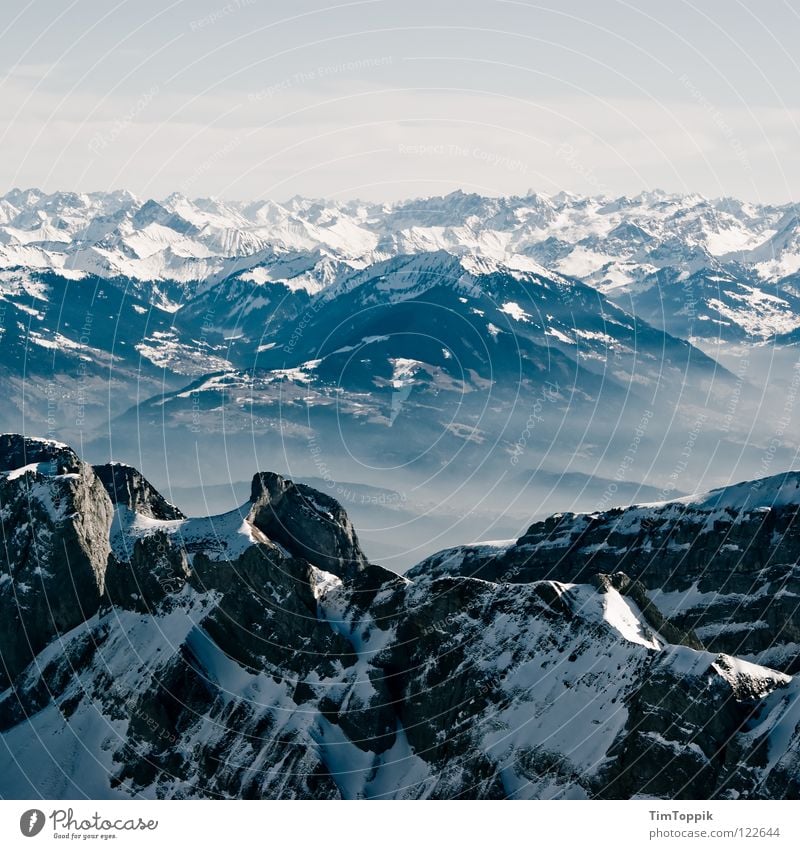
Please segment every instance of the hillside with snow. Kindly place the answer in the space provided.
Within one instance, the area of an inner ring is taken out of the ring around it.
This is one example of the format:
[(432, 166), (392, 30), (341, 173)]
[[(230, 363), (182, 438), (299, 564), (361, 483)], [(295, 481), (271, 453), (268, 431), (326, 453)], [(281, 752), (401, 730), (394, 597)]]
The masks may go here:
[(648, 321), (659, 315), (659, 304), (670, 315), (674, 297), (695, 304), (683, 318), (681, 335), (714, 336), (720, 334), (764, 339), (800, 327), (796, 281), (800, 268), (800, 227), (794, 205), (758, 205), (731, 199), (647, 192), (634, 197), (582, 197), (569, 194), (490, 197), (462, 193), (383, 204), (294, 198), (283, 204), (272, 201), (226, 201), (210, 198), (191, 200), (177, 193), (161, 200), (138, 198), (126, 191), (48, 194), (33, 189), (11, 191), (0, 199), (0, 268), (7, 270), (48, 270), (71, 276), (91, 275), (128, 280), (162, 310), (178, 310), (188, 294), (232, 277), (257, 285), (276, 283), (313, 293), (331, 284), (343, 269), (358, 269), (400, 255), (441, 251), (491, 260), (521, 271), (547, 270), (579, 279), (613, 297), (638, 299)]
[[(161, 486), (201, 491), (246, 479), (260, 456), (294, 477), (343, 481), (403, 493), (403, 508), (371, 511), (364, 533), (397, 569), (464, 538), (518, 534), (533, 513), (621, 506), (647, 492), (671, 495), (764, 475), (792, 465), (792, 414), (798, 383), (795, 353), (800, 325), (800, 302), (793, 269), (797, 220), (791, 208), (650, 192), (631, 198), (587, 198), (567, 194), (490, 197), (462, 193), (382, 204), (293, 198), (285, 203), (185, 198), (176, 194), (158, 201), (118, 192), (80, 194), (14, 190), (0, 200), (0, 387), (8, 401), (0, 410), (0, 427), (81, 444), (92, 459), (116, 458), (135, 463)], [(687, 463), (686, 449), (709, 463)]]
[[(791, 474), (694, 498), (596, 515), (550, 517), (515, 542), (450, 550), (420, 564), (405, 579), (368, 561), (345, 509), (331, 496), (269, 472), (255, 474), (248, 500), (228, 514), (189, 519), (130, 465), (86, 463), (62, 443), (7, 434), (0, 437), (0, 492), (5, 540), (0, 562), (0, 796), (49, 798), (448, 799), (797, 799), (800, 756), (796, 647), (798, 544), (799, 475)], [(613, 572), (589, 553), (605, 550), (594, 532), (621, 549)], [(706, 541), (682, 557), (683, 541), (665, 532), (665, 524)], [(655, 553), (670, 576), (653, 591), (650, 570)], [(757, 654), (757, 644), (735, 636), (749, 633), (773, 645)], [(762, 558), (744, 557), (746, 541)]]

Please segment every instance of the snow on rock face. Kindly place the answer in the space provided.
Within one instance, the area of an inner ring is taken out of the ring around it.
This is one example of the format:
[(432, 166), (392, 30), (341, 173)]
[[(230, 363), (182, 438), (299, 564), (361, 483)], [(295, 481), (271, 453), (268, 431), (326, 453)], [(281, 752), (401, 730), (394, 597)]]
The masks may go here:
[(342, 586), (342, 582), (339, 577), (328, 572), (312, 567), (311, 573), (313, 585), (313, 593), (318, 602), (325, 597), (328, 592)]
[(120, 506), (125, 506), (134, 512), (153, 519), (168, 520), (184, 518), (182, 512), (176, 507), (165, 500), (161, 494), (135, 469), (119, 462), (93, 466), (93, 471), (105, 488), (113, 504)]
[(530, 317), (516, 302), (506, 302), (501, 306), (500, 311), (510, 316), (515, 320), (524, 322), (529, 321)]
[[(139, 199), (128, 193), (10, 193), (0, 199), (0, 269), (42, 269), (76, 277), (85, 274), (150, 283), (176, 283), (185, 295), (199, 283), (211, 286), (228, 277), (258, 287), (276, 283), (299, 295), (318, 294), (354, 270), (399, 256), (443, 252), (459, 258), (462, 269), (473, 276), (489, 273), (498, 263), (525, 273), (575, 276), (604, 292), (625, 297), (656, 289), (669, 299), (671, 289), (680, 290), (683, 278), (703, 275), (694, 330), (711, 334), (711, 319), (724, 321), (734, 331), (756, 339), (796, 329), (800, 307), (791, 282), (800, 267), (800, 227), (794, 206), (753, 205), (730, 199), (645, 193), (629, 198), (587, 198), (566, 194), (487, 198), (463, 193), (384, 204), (295, 199), (285, 204), (263, 202), (237, 203), (172, 195), (163, 201)], [(152, 285), (152, 304), (163, 310), (180, 310), (184, 299)], [(143, 356), (158, 358), (158, 347), (151, 344), (142, 347)]]
[(0, 671), (0, 687), (5, 686), (55, 635), (74, 627), (97, 610), (104, 587), (108, 556), (110, 552), (109, 534), (112, 518), (112, 505), (102, 485), (89, 466), (81, 462), (67, 446), (49, 441), (25, 439), (15, 435), (3, 435), (0, 439), (0, 463), (15, 470), (0, 475), (0, 514), (6, 542), (0, 553), (0, 646), (4, 663)]
[(639, 643), (649, 648), (659, 649), (663, 643), (658, 637), (647, 632), (643, 627), (644, 618), (633, 602), (627, 599), (614, 589), (610, 589), (606, 592), (603, 615), (606, 622), (630, 642)]
[(408, 576), (454, 574), (505, 582), (539, 580), (588, 581), (599, 573), (611, 575), (622, 571), (641, 586), (639, 608), (653, 608), (664, 621), (688, 642), (794, 673), (800, 669), (796, 646), (800, 641), (800, 614), (797, 601), (800, 596), (800, 473), (789, 472), (663, 503), (638, 505), (592, 514), (558, 514), (532, 526), (515, 544), (498, 553), (473, 547), (442, 552), (412, 570)]
[(124, 505), (118, 505), (111, 530), (111, 549), (118, 561), (127, 563), (133, 557), (137, 542), (148, 540), (166, 541), (171, 546), (185, 553), (188, 562), (199, 552), (214, 562), (234, 561), (253, 545), (267, 545), (285, 552), (285, 548), (270, 540), (247, 519), (250, 508), (250, 503), (222, 515), (196, 518), (159, 519), (142, 512), (137, 512)]
[[(101, 467), (100, 477), (79, 461), (77, 470), (44, 477), (35, 467), (0, 483), (3, 526), (15, 557), (4, 565), (0, 591), (0, 649), (10, 675), (0, 688), (0, 733), (10, 760), (0, 772), (0, 796), (30, 796), (31, 784), (51, 797), (250, 798), (629, 798), (709, 798), (727, 793), (778, 798), (800, 794), (795, 766), (800, 759), (795, 679), (734, 655), (704, 650), (659, 611), (641, 584), (623, 575), (576, 574), (567, 580), (532, 579), (520, 569), (491, 580), (468, 576), (468, 570), (532, 549), (532, 532), (520, 541), (462, 547), (417, 567), (406, 580), (366, 562), (344, 510), (332, 498), (268, 472), (255, 475), (251, 502), (224, 516), (187, 520), (128, 467)], [(36, 587), (43, 586), (50, 604), (63, 590), (63, 575), (75, 577), (80, 555), (85, 565), (81, 595), (44, 614)], [(22, 623), (34, 640), (25, 655), (16, 636)], [(94, 555), (108, 557), (102, 581), (94, 579)], [(72, 546), (69, 566), (55, 556), (61, 542)], [(40, 630), (54, 612), (59, 618), (55, 630)], [(555, 518), (559, 538), (569, 536), (562, 517)], [(704, 602), (703, 590), (695, 591), (691, 603)], [(29, 445), (29, 454), (54, 447)]]
[(720, 510), (729, 509), (753, 511), (800, 504), (800, 472), (788, 472), (783, 474), (713, 490), (707, 493), (685, 497), (677, 500), (677, 504), (691, 506), (700, 510)]
[(80, 464), (78, 457), (68, 446), (53, 440), (35, 439), (16, 434), (0, 434), (0, 470), (9, 478), (17, 477), (29, 470), (44, 475), (54, 475), (77, 471)]

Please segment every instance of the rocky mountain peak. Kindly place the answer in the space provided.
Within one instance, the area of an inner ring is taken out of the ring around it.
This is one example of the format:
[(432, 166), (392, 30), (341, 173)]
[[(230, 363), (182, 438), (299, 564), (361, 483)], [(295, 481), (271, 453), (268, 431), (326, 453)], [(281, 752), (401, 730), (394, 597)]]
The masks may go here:
[(79, 472), (82, 463), (73, 450), (62, 443), (52, 440), (27, 437), (21, 434), (7, 433), (0, 435), (0, 472), (12, 472), (29, 467), (31, 471), (37, 471), (51, 476)]
[[(0, 797), (12, 797), (33, 780), (46, 797), (273, 798), (729, 798), (798, 798), (800, 742), (796, 707), (799, 681), (736, 650), (736, 625), (757, 636), (766, 630), (752, 616), (789, 640), (797, 623), (786, 606), (798, 595), (796, 534), (787, 533), (798, 510), (787, 482), (765, 480), (758, 493), (781, 492), (782, 507), (742, 511), (738, 493), (660, 505), (587, 516), (564, 515), (532, 529), (516, 543), (454, 549), (415, 567), (408, 580), (368, 564), (346, 512), (332, 497), (271, 472), (254, 476), (250, 502), (226, 515), (184, 519), (133, 468), (79, 464), (78, 472), (46, 477), (35, 470), (0, 477), (0, 499), (6, 544), (0, 557), (0, 749)], [(13, 463), (56, 450), (5, 440)], [(682, 538), (667, 534), (666, 520), (701, 541), (688, 560)], [(749, 537), (764, 554), (756, 564), (731, 552)], [(654, 590), (650, 554), (671, 574)], [(68, 771), (42, 768), (53, 761), (71, 767)]]
[(126, 506), (132, 511), (141, 515), (160, 520), (176, 520), (186, 518), (181, 510), (167, 501), (137, 469), (122, 463), (108, 463), (91, 467), (105, 488), (113, 504)]
[(253, 477), (250, 500), (252, 505), (248, 520), (269, 538), (283, 546), (294, 555), (304, 558), (317, 567), (339, 575), (355, 574), (363, 570), (369, 563), (360, 546), (355, 530), (344, 509), (335, 499), (308, 486), (296, 483), (272, 472), (262, 472)]
[(0, 689), (7, 684), (53, 639), (79, 625), (96, 612), (103, 592), (109, 551), (109, 533), (112, 517), (112, 505), (102, 485), (88, 465), (80, 461), (74, 451), (60, 443), (5, 433), (0, 439), (0, 464), (5, 473), (0, 476), (0, 506), (5, 544), (0, 551)]

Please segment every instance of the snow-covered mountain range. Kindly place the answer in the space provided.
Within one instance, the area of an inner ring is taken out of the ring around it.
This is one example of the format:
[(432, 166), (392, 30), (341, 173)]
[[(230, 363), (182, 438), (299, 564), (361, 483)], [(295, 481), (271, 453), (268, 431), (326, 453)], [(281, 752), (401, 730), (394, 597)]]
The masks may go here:
[(11, 191), (0, 199), (0, 269), (47, 269), (73, 278), (84, 274), (131, 280), (135, 289), (148, 291), (152, 302), (165, 309), (176, 310), (189, 294), (232, 276), (258, 286), (275, 282), (313, 294), (329, 285), (345, 272), (401, 255), (439, 251), (482, 258), (521, 271), (547, 270), (579, 279), (613, 297), (641, 302), (643, 317), (652, 320), (665, 312), (678, 335), (716, 336), (720, 333), (763, 339), (800, 327), (797, 275), (800, 270), (800, 225), (795, 205), (760, 205), (727, 198), (717, 199), (646, 192), (634, 197), (580, 197), (566, 193), (495, 198), (463, 193), (384, 204), (293, 199), (285, 203), (189, 199), (176, 193), (162, 200), (140, 199), (127, 192), (48, 194), (32, 189)]
[[(582, 198), (564, 194), (493, 198), (461, 193), (389, 204), (305, 200), (239, 203), (171, 196), (161, 201), (138, 199), (128, 193), (48, 194), (33, 190), (9, 192), (0, 202), (0, 386), (8, 402), (0, 408), (0, 428), (45, 434), (82, 446), (89, 458), (133, 461), (161, 486), (198, 487), (245, 480), (260, 457), (289, 475), (400, 490), (421, 517), (492, 505), (474, 536), (484, 536), (501, 517), (502, 534), (517, 533), (504, 519), (523, 521), (550, 511), (625, 504), (642, 484), (668, 495), (769, 473), (792, 465), (792, 411), (800, 386), (796, 350), (800, 325), (794, 209), (648, 192), (634, 198)], [(462, 537), (455, 527), (446, 536), (400, 532), (392, 545), (425, 538), (425, 549), (402, 554), (404, 566)], [(690, 441), (690, 453), (714, 459), (706, 466), (683, 459)]]
[(6, 434), (0, 437), (0, 495), (5, 543), (0, 554), (0, 794), (5, 798), (628, 798), (800, 798), (800, 719), (797, 665), (800, 474), (792, 473), (674, 502), (579, 516), (556, 516), (534, 525), (517, 541), (444, 551), (401, 577), (370, 563), (343, 508), (330, 496), (266, 471), (255, 474), (247, 502), (225, 515), (192, 520), (163, 498), (135, 469), (119, 464), (90, 466), (63, 444)]

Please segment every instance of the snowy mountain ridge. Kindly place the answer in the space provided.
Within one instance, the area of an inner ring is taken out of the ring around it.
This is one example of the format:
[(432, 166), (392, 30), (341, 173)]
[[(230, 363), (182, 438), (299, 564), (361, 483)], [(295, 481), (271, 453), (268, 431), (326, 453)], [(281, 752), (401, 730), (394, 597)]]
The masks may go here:
[(797, 520), (800, 509), (800, 472), (787, 472), (760, 480), (745, 482), (674, 500), (587, 513), (559, 513), (531, 525), (520, 539), (496, 546), (463, 546), (438, 553), (407, 573), (413, 581), (416, 574), (455, 574), (489, 580), (584, 580), (597, 573), (624, 572), (626, 579), (640, 585), (642, 608), (664, 618), (661, 623), (702, 642), (703, 646), (795, 673), (799, 668), (800, 620), (797, 601), (800, 597), (800, 531)]
[[(699, 630), (659, 611), (669, 606), (624, 574), (576, 570), (569, 581), (514, 573), (478, 578), (467, 575), (452, 557), (420, 564), (406, 580), (366, 561), (344, 509), (323, 493), (267, 472), (255, 474), (249, 501), (227, 516), (188, 520), (128, 465), (88, 466), (64, 445), (8, 434), (0, 437), (0, 493), (6, 542), (0, 563), (0, 650), (4, 663), (0, 689), (0, 794), (7, 798), (327, 798), (798, 798), (800, 753), (797, 677), (704, 645)], [(707, 571), (712, 586), (728, 564)], [(753, 522), (742, 512), (739, 526)]]
[(403, 253), (443, 249), (490, 257), (512, 264), (537, 256), (548, 257), (547, 267), (580, 277), (592, 278), (609, 289), (634, 279), (633, 268), (663, 267), (674, 253), (684, 260), (720, 261), (735, 260), (752, 264), (762, 279), (774, 280), (800, 270), (800, 256), (797, 252), (797, 215), (794, 205), (754, 205), (727, 198), (711, 200), (695, 195), (672, 195), (651, 191), (631, 198), (581, 197), (567, 194), (488, 197), (457, 192), (444, 196), (381, 204), (293, 198), (290, 202), (234, 202), (210, 198), (190, 200), (177, 192), (162, 200), (142, 200), (128, 192), (56, 193), (13, 190), (0, 198), (0, 257), (5, 267), (36, 267), (122, 275), (140, 279), (203, 280), (232, 268), (231, 258), (250, 257), (254, 265), (263, 250), (303, 251), (324, 248), (338, 257), (371, 261)]
[[(732, 332), (759, 339), (789, 333), (800, 326), (800, 296), (796, 279), (800, 269), (800, 225), (795, 205), (758, 205), (731, 199), (644, 192), (634, 197), (581, 197), (569, 194), (488, 197), (456, 191), (446, 196), (379, 204), (294, 198), (283, 204), (272, 201), (238, 202), (209, 198), (191, 200), (176, 192), (161, 200), (139, 199), (127, 191), (47, 194), (34, 189), (10, 191), (0, 199), (0, 268), (6, 272), (51, 271), (77, 279), (85, 275), (132, 281), (136, 291), (149, 291), (152, 304), (171, 311), (206, 287), (233, 277), (254, 286), (278, 282), (293, 291), (320, 292), (344, 274), (402, 255), (443, 251), (471, 258), (469, 262), (492, 261), (511, 269), (573, 276), (618, 299), (633, 299), (649, 320), (676, 311), (687, 336)], [(696, 302), (704, 309), (695, 317), (692, 303)], [(677, 310), (665, 305), (677, 295)]]
[[(34, 190), (13, 190), (0, 198), (0, 224), (4, 265), (63, 268), (95, 273), (105, 264), (107, 270), (143, 279), (170, 278), (168, 263), (154, 259), (165, 252), (186, 261), (187, 271), (174, 279), (204, 279), (202, 260), (209, 260), (208, 269), (225, 258), (251, 256), (266, 248), (303, 251), (323, 247), (342, 257), (376, 259), (403, 253), (443, 249), (520, 262), (550, 237), (579, 248), (567, 262), (565, 256), (556, 261), (565, 273), (581, 276), (598, 267), (589, 254), (603, 241), (633, 256), (642, 244), (677, 245), (677, 239), (720, 260), (735, 255), (770, 263), (795, 246), (797, 215), (794, 205), (754, 205), (726, 198), (712, 200), (697, 196), (647, 192), (631, 198), (582, 197), (566, 194), (487, 197), (455, 191), (451, 195), (380, 204), (294, 198), (287, 203), (226, 201), (212, 198), (190, 199), (176, 192), (161, 200), (141, 199), (126, 191), (85, 193), (57, 192), (49, 194)], [(800, 268), (787, 259), (782, 271), (787, 274)], [(764, 278), (779, 271), (761, 268)]]
[[(521, 491), (532, 481), (548, 504), (539, 514), (625, 500), (575, 492), (565, 480), (544, 488), (536, 459), (546, 455), (548, 471), (569, 471), (675, 493), (761, 475), (793, 464), (786, 434), (798, 381), (793, 348), (800, 338), (800, 287), (794, 275), (769, 282), (756, 267), (772, 249), (747, 259), (751, 243), (791, 253), (797, 218), (792, 209), (650, 192), (634, 198), (583, 198), (566, 194), (492, 198), (458, 192), (442, 197), (383, 204), (295, 199), (285, 203), (190, 200), (176, 194), (157, 202), (122, 192), (82, 194), (10, 191), (0, 203), (0, 380), (9, 401), (0, 412), (3, 430), (48, 432), (103, 459), (112, 436), (120, 457), (136, 457), (142, 471), (166, 486), (161, 470), (170, 466), (182, 486), (193, 486), (197, 452), (207, 456), (206, 482), (249, 476), (249, 444), (266, 453), (281, 450), (292, 476), (351, 479), (354, 457), (368, 484), (382, 486), (386, 463), (407, 479), (392, 488), (411, 488), (435, 475), (438, 501), (452, 491), (472, 502), (509, 471)], [(702, 481), (682, 459), (686, 434), (715, 460)], [(637, 436), (637, 470), (628, 469), (629, 430)], [(311, 440), (325, 456), (324, 472), (309, 449)], [(414, 557), (459, 540), (449, 536)], [(516, 496), (504, 485), (500, 490), (512, 505)], [(505, 525), (495, 536), (520, 532)]]

